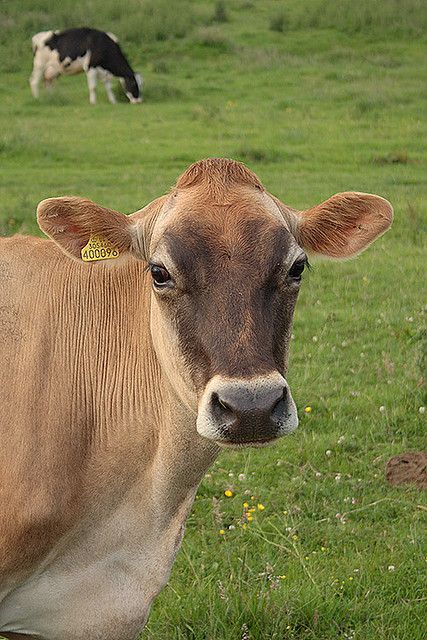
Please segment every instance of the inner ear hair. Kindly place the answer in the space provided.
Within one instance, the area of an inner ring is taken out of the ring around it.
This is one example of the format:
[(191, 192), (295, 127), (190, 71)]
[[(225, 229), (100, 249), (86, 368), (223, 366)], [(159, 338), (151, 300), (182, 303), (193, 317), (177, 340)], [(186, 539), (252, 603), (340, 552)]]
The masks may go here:
[(39, 227), (69, 255), (74, 258), (81, 259), (81, 251), (91, 236), (100, 236), (110, 241), (121, 252), (130, 250), (132, 241), (130, 229), (132, 222), (129, 217), (114, 210), (103, 207), (87, 199), (70, 196), (45, 199), (37, 206), (37, 216)]

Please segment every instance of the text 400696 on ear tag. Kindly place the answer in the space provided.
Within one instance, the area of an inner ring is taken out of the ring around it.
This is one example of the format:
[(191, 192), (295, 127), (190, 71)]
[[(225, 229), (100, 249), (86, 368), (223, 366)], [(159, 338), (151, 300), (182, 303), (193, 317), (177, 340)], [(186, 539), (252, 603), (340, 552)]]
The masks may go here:
[(117, 247), (112, 244), (109, 240), (100, 236), (91, 236), (87, 244), (82, 248), (81, 252), (82, 260), (86, 262), (97, 261), (101, 260), (114, 259), (119, 257), (119, 251)]

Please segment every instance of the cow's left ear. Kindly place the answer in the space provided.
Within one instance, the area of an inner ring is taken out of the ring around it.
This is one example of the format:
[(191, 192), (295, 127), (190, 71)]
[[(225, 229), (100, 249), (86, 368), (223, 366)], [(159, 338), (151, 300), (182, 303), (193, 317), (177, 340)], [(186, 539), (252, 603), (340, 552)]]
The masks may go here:
[(366, 248), (390, 227), (393, 217), (393, 209), (390, 203), (382, 197), (376, 195), (354, 192), (345, 192), (334, 195), (324, 202), (312, 208), (297, 214), (297, 221), (296, 230), (298, 243), (306, 250), (333, 258), (342, 259), (349, 258), (358, 254)]
[(105, 208), (89, 200), (76, 197), (60, 197), (43, 200), (37, 207), (37, 216), (40, 228), (59, 245), (62, 250), (73, 258), (82, 259), (81, 252), (91, 238), (98, 237), (107, 241), (121, 253), (130, 249), (132, 245), (132, 222), (126, 215), (110, 209)]

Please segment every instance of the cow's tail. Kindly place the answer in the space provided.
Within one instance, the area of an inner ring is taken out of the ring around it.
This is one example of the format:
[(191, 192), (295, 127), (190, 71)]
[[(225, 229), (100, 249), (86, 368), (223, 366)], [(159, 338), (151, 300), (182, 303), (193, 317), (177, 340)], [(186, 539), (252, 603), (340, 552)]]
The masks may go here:
[(107, 34), (111, 40), (118, 44), (119, 42), (119, 40), (117, 36), (111, 32), (107, 32)]
[(35, 54), (37, 50), (40, 46), (44, 45), (45, 43), (54, 33), (53, 31), (43, 31), (45, 32), (40, 32), (36, 34), (32, 37), (32, 46), (33, 54)]

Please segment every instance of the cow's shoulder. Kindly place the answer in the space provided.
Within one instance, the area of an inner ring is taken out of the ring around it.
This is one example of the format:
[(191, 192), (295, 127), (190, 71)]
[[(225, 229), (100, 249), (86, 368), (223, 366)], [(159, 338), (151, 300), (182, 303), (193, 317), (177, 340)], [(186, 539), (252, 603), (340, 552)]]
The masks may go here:
[(61, 252), (52, 241), (36, 237), (16, 235), (8, 238), (0, 238), (0, 304), (6, 305), (8, 301), (21, 300), (20, 306), (22, 307), (23, 299), (27, 300), (37, 293), (37, 288), (41, 283), (47, 273), (57, 273), (63, 261)]
[[(58, 252), (53, 242), (44, 238), (17, 234), (12, 236), (0, 238), (0, 262), (5, 261), (12, 263), (16, 263), (18, 268), (20, 263), (24, 263), (30, 261), (41, 261), (54, 253)], [(1, 270), (0, 275), (1, 278)]]
[(84, 56), (90, 46), (93, 30), (85, 27), (81, 28), (70, 29), (59, 32), (54, 32), (50, 38), (46, 42), (46, 46), (53, 50), (57, 51), (61, 62), (66, 59), (69, 60), (74, 60), (80, 57)]

